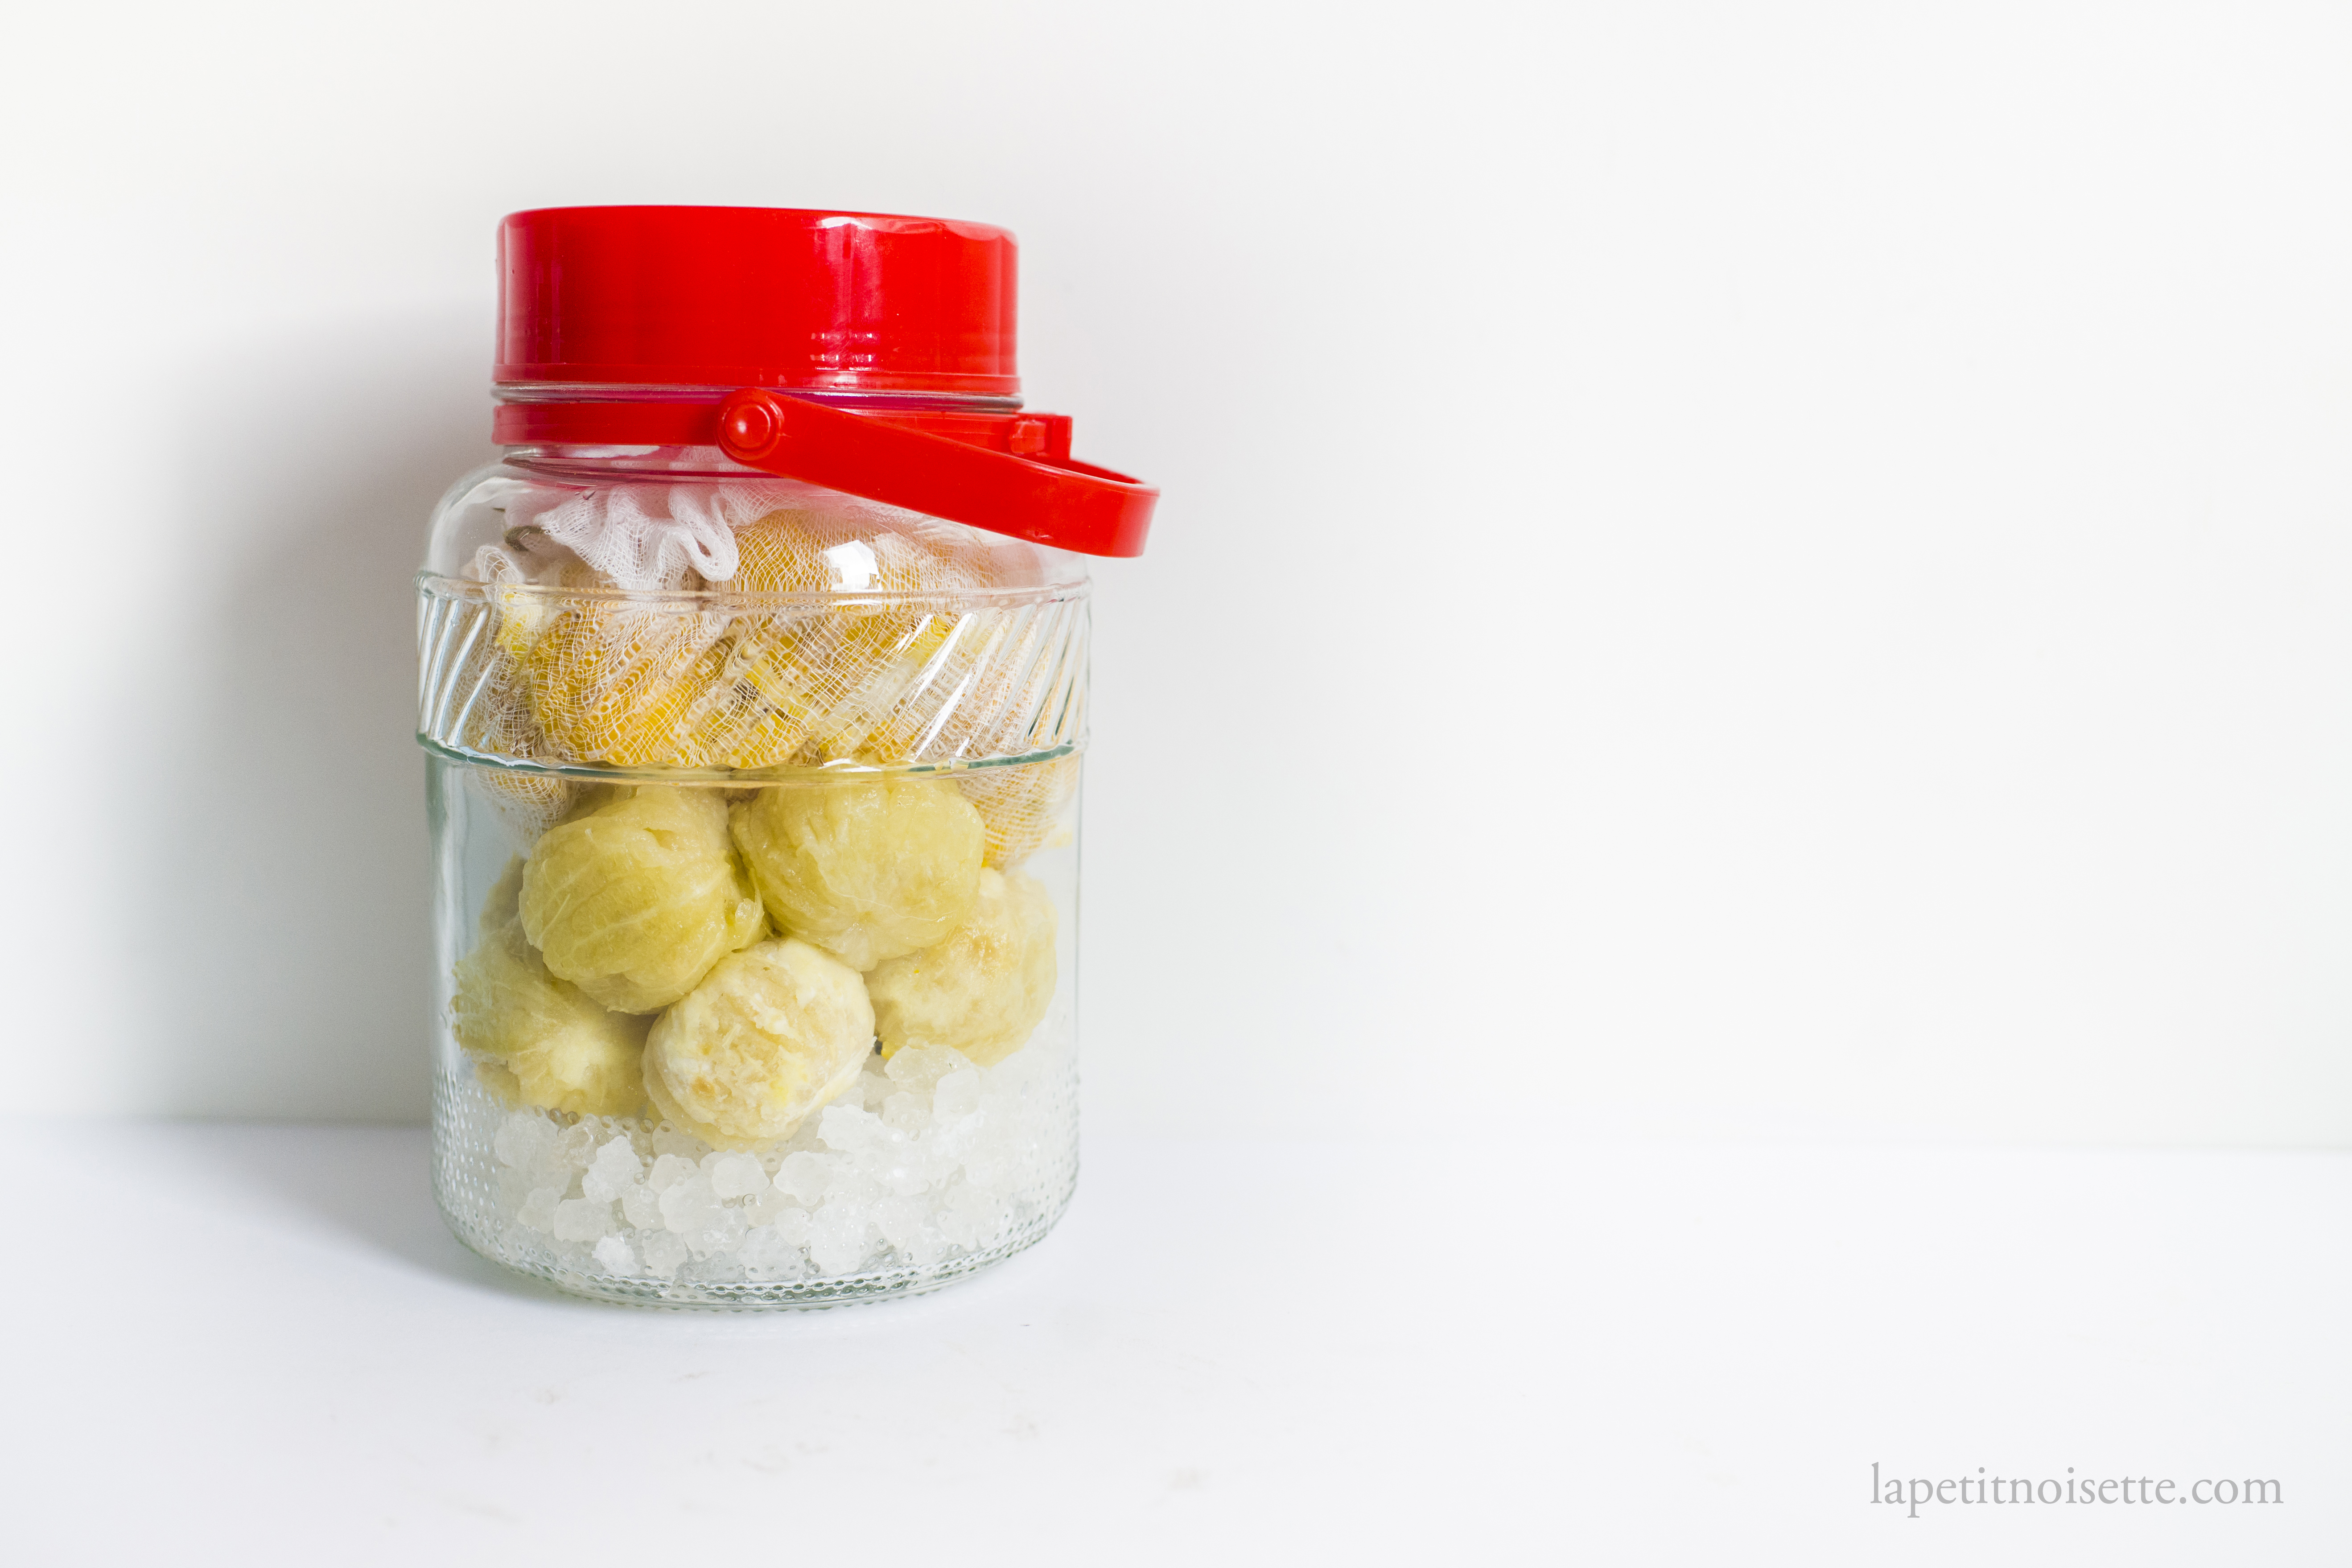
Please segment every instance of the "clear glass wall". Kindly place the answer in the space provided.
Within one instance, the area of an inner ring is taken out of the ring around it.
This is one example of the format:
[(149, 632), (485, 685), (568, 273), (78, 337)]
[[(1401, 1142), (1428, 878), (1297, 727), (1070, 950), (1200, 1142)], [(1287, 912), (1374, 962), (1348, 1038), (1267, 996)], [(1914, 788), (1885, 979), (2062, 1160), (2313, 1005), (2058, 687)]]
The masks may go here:
[(1078, 781), (1084, 734), (1087, 587), (1081, 564), (1057, 552), (731, 468), (708, 450), (526, 450), (458, 485), (437, 516), (420, 590), (421, 740), (428, 752), (436, 931), (436, 1187), (453, 1228), (485, 1257), (587, 1295), (677, 1305), (811, 1304), (927, 1287), (1020, 1249), (1051, 1227), (1076, 1182)]

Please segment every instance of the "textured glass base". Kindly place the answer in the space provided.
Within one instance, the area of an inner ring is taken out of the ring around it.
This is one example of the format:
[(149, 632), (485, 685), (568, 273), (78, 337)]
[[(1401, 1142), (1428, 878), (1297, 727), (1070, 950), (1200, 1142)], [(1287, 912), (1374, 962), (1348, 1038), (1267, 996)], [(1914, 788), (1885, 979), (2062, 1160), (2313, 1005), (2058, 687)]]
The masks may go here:
[(961, 1255), (926, 1266), (904, 1266), (837, 1278), (781, 1281), (698, 1282), (583, 1273), (544, 1260), (513, 1255), (494, 1238), (477, 1233), (443, 1202), (443, 1215), (458, 1240), (485, 1259), (584, 1298), (634, 1306), (719, 1310), (814, 1310), (854, 1301), (880, 1300), (931, 1291), (1021, 1252), (1043, 1238), (1066, 1211), (1070, 1194), (1066, 1191), (1053, 1209), (984, 1250)]

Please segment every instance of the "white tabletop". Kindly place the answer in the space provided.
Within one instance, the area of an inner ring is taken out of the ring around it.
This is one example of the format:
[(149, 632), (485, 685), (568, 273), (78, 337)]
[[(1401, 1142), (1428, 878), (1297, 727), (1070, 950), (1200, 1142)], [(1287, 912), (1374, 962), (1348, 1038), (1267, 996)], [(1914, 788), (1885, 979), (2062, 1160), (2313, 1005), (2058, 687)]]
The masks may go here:
[[(1093, 1135), (1077, 1205), (1045, 1244), (990, 1274), (924, 1298), (809, 1314), (674, 1314), (580, 1303), (503, 1275), (449, 1239), (428, 1199), (421, 1129), (19, 1124), (7, 1231), (5, 1496), (14, 1562), (452, 1563), (666, 1559), (997, 1563), (2340, 1563), (2352, 1551), (2352, 1155), (1596, 1144), (1488, 1148), (1167, 1143)], [(2276, 1505), (1892, 1506), (1870, 1502), (1873, 1464), (1884, 1479), (2025, 1478), (2276, 1479)]]

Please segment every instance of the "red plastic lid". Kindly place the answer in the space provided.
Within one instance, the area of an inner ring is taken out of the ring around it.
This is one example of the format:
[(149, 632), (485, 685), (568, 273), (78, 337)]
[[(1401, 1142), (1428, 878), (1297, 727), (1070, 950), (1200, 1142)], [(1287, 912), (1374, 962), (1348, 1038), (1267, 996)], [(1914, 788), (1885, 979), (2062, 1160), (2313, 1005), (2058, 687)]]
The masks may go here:
[[(749, 467), (1034, 542), (1101, 556), (1140, 554), (1159, 491), (1139, 480), (1070, 458), (1066, 417), (951, 405), (835, 407), (810, 399), (833, 391), (1015, 397), (1015, 266), (1013, 237), (989, 226), (926, 218), (787, 209), (692, 207), (584, 207), (518, 212), (501, 224), (498, 383), (541, 384), (496, 411), (493, 437), (501, 443), (712, 445)], [(601, 391), (572, 400), (545, 384), (733, 389), (722, 401)]]
[(915, 216), (751, 207), (600, 206), (529, 210), (506, 216), (499, 231), (500, 294), (496, 380), (949, 393), (1009, 396), (1016, 394), (1016, 247), (1013, 235), (992, 226)]

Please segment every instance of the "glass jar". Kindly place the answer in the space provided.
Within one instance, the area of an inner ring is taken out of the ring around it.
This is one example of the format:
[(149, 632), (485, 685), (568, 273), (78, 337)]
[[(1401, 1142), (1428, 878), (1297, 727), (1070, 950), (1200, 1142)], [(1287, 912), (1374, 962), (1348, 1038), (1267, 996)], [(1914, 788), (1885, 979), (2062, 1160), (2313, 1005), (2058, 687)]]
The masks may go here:
[(585, 1296), (672, 1306), (817, 1305), (935, 1287), (1036, 1242), (1066, 1207), (1076, 1179), (1078, 798), (1086, 717), (1089, 582), (1082, 552), (1136, 552), (1153, 492), (1066, 458), (1067, 420), (1021, 414), (1012, 378), (1012, 237), (974, 225), (760, 209), (599, 208), (516, 214), (503, 226), (498, 462), (458, 481), (436, 511), (419, 582), (420, 711), (434, 858), (437, 993), (433, 1152), (436, 1197), (457, 1237), (486, 1258)]

